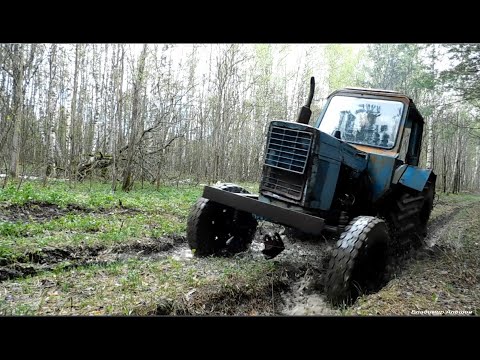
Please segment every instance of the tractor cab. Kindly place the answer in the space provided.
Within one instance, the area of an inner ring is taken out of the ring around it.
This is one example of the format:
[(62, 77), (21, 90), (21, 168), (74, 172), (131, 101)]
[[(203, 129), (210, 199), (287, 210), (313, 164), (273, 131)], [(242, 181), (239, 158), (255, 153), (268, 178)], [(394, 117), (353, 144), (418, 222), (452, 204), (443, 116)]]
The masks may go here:
[(416, 166), (418, 165), (424, 121), (412, 100), (403, 94), (393, 91), (357, 88), (346, 88), (334, 92), (328, 97), (326, 105), (314, 126), (321, 131), (344, 141), (350, 144), (359, 150), (369, 153), (391, 156), (407, 164)]

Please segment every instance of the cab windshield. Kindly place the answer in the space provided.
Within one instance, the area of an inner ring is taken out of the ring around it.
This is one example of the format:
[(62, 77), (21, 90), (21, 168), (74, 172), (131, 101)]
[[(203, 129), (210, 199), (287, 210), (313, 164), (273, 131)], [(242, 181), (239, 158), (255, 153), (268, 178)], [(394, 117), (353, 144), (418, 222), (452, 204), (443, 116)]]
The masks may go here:
[(365, 145), (390, 149), (394, 146), (403, 110), (404, 106), (403, 102), (386, 100), (359, 98), (348, 96), (334, 96), (331, 100), (321, 122), (319, 129), (328, 134), (334, 136), (336, 131), (340, 132), (340, 138), (348, 142)]

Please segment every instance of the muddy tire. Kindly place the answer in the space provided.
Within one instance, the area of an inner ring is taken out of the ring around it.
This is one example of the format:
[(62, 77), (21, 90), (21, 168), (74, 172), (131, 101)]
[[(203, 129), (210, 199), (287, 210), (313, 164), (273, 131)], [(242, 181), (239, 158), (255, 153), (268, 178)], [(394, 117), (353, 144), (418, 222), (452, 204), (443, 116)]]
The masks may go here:
[[(193, 207), (187, 222), (187, 241), (195, 256), (201, 257), (213, 255), (218, 255), (227, 256), (247, 250), (253, 239), (257, 226), (257, 222), (252, 214), (234, 209), (228, 206), (223, 205), (201, 197), (197, 201)], [(220, 184), (214, 186), (225, 191), (236, 193), (250, 193), (238, 185), (232, 184)]]
[(370, 216), (359, 216), (352, 220), (341, 235), (332, 254), (326, 275), (325, 288), (327, 297), (334, 305), (351, 304), (359, 295), (376, 291), (383, 285), (385, 275), (387, 259), (387, 248), (389, 241), (388, 229), (385, 222), (378, 218)]
[(397, 255), (406, 253), (412, 249), (418, 249), (424, 246), (424, 239), (427, 234), (427, 226), (433, 206), (435, 191), (435, 177), (434, 175), (429, 178), (423, 190), (420, 192), (407, 189), (397, 195), (390, 203), (392, 204), (388, 212), (383, 216), (388, 220), (391, 233), (391, 237), (395, 244), (394, 248)]

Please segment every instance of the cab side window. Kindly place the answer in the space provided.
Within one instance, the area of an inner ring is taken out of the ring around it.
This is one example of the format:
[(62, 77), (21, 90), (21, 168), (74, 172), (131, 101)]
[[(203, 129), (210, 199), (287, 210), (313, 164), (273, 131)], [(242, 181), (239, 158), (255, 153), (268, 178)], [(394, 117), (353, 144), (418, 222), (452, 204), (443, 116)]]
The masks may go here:
[(410, 137), (406, 159), (406, 163), (411, 165), (418, 166), (420, 155), (420, 147), (422, 139), (423, 127), (423, 122), (419, 119), (412, 119), (411, 123), (412, 125)]

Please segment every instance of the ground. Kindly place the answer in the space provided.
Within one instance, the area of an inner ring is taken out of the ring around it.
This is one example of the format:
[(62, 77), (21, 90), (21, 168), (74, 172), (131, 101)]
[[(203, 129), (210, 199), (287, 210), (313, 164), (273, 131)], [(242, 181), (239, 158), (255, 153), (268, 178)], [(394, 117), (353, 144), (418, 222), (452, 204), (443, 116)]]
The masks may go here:
[[(432, 213), (426, 245), (397, 262), (391, 270), (391, 281), (376, 294), (363, 295), (351, 307), (333, 308), (324, 300), (322, 280), (331, 243), (323, 239), (299, 241), (282, 234), (287, 249), (273, 260), (265, 260), (261, 252), (261, 238), (265, 233), (275, 231), (283, 233), (283, 227), (261, 222), (251, 249), (232, 258), (195, 258), (187, 247), (185, 236), (186, 221), (190, 208), (202, 191), (201, 185), (164, 186), (158, 189), (146, 185), (129, 193), (111, 192), (108, 184), (91, 183), (75, 184), (57, 182), (44, 186), (36, 181), (0, 187), (0, 315), (305, 315), (405, 315), (420, 314), (424, 311), (452, 314), (480, 312), (479, 262), (480, 248), (480, 196), (468, 194), (456, 195), (439, 195)], [(256, 185), (242, 184), (252, 191), (256, 191)]]

